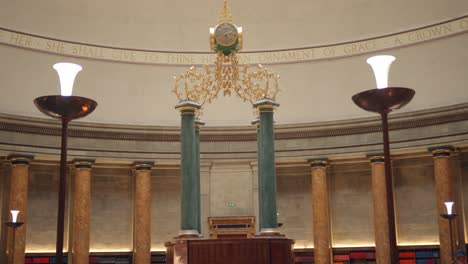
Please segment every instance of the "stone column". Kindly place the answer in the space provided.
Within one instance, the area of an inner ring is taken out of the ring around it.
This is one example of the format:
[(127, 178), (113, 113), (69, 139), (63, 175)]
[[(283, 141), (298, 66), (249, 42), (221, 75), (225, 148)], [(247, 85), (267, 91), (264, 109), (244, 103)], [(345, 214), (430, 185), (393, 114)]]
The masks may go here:
[(276, 187), (276, 178), (274, 138), (274, 122), (273, 117), (274, 109), (279, 106), (273, 99), (263, 98), (255, 103), (254, 107), (258, 108), (260, 115), (260, 125), (258, 141), (259, 141), (259, 158), (258, 162), (259, 178), (259, 213), (260, 219), (259, 223), (261, 235), (275, 235), (279, 234), (277, 227)]
[[(28, 192), (29, 170), (29, 163), (33, 158), (33, 156), (25, 155), (17, 155), (15, 154), (8, 157), (11, 162), (11, 173), (9, 197), (9, 206), (8, 215), (10, 210), (20, 210), (17, 221), (20, 222), (24, 222), (24, 224), (16, 229), (15, 239), (13, 239), (13, 230), (8, 227), (7, 240), (7, 255), (8, 263), (15, 264), (23, 264), (25, 259), (25, 244), (27, 224), (27, 212)], [(15, 241), (15, 245), (13, 245), (13, 240)], [(11, 215), (9, 217), (9, 218), (11, 222)]]
[(371, 163), (371, 169), (372, 173), (371, 180), (373, 200), (374, 228), (374, 232), (376, 248), (376, 262), (380, 264), (392, 264), (390, 260), (391, 253), (390, 230), (388, 218), (387, 194), (385, 178), (385, 163), (383, 154), (375, 154), (373, 155), (368, 155)]
[(321, 264), (328, 264), (332, 263), (331, 238), (330, 220), (329, 211), (329, 195), (328, 188), (327, 165), (327, 160), (309, 160), (311, 165), (312, 195), (313, 228), (314, 233), (314, 263)]
[(196, 168), (195, 170), (196, 174), (195, 181), (195, 185), (196, 197), (198, 197), (195, 202), (197, 203), (195, 209), (197, 225), (197, 230), (200, 235), (201, 233), (201, 203), (200, 182), (200, 129), (205, 123), (201, 120), (197, 118), (195, 120), (195, 164)]
[[(444, 203), (448, 201), (454, 201), (455, 196), (454, 185), (454, 180), (452, 170), (451, 154), (455, 149), (451, 146), (443, 146), (439, 147), (434, 147), (427, 149), (433, 154), (435, 182), (436, 198), (438, 214), (447, 214), (446, 208)], [(437, 216), (438, 220), (439, 231), (440, 253), (441, 263), (451, 263), (451, 243), (455, 243), (457, 241), (456, 230), (456, 221), (452, 221), (453, 227), (453, 241), (450, 241), (449, 226), (448, 220)], [(454, 249), (457, 247), (454, 244)]]
[(72, 264), (89, 264), (90, 239), (90, 213), (91, 191), (91, 170), (94, 160), (75, 159), (74, 161), (75, 169), (74, 181), (73, 204), (72, 240)]
[(134, 203), (134, 230), (133, 253), (133, 264), (146, 264), (151, 263), (151, 170), (153, 166), (153, 162), (138, 161), (134, 163), (135, 190)]
[(181, 195), (181, 225), (180, 236), (199, 236), (196, 210), (194, 210), (199, 202), (200, 197), (198, 192), (196, 190), (197, 183), (196, 162), (196, 145), (195, 122), (195, 111), (201, 108), (199, 104), (190, 100), (183, 100), (175, 108), (179, 110), (181, 114), (181, 185), (182, 192)]
[(260, 118), (259, 116), (250, 123), (256, 127), (257, 151), (257, 157), (256, 172), (254, 168), (253, 170), (253, 174), (257, 173), (257, 179), (254, 183), (253, 187), (254, 209), (254, 214), (257, 220), (256, 221), (256, 229), (260, 230), (260, 225), (259, 221), (260, 217), (260, 210), (259, 206), (261, 203), (260, 199), (261, 199), (259, 188), (260, 170), (259, 163), (258, 163), (260, 159)]

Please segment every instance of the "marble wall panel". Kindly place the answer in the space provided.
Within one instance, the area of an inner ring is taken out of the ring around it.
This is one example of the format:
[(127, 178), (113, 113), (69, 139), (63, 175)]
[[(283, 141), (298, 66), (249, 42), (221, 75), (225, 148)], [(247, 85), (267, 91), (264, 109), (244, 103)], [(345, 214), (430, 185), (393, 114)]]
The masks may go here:
[[(28, 197), (28, 220), (26, 236), (26, 252), (55, 252), (56, 244), (57, 212), (59, 177), (59, 166), (48, 166), (31, 164), (30, 169)], [(68, 232), (65, 231), (64, 248), (66, 252), (68, 242), (66, 238)], [(67, 225), (68, 214), (66, 214), (65, 221), (65, 230)]]
[(153, 172), (151, 183), (152, 200), (151, 205), (151, 246), (153, 251), (158, 251), (165, 250), (164, 243), (173, 239), (180, 232), (180, 196), (181, 188), (180, 177), (179, 175), (165, 176), (158, 175)]
[(330, 166), (329, 170), (330, 180), (331, 219), (332, 227), (332, 243), (334, 247), (370, 246), (374, 244), (374, 236), (373, 209), (371, 187), (371, 177), (370, 164), (339, 164)]
[(393, 164), (394, 168), (394, 184), (397, 232), (397, 241), (399, 245), (430, 245), (439, 243), (438, 230), (438, 217), (435, 195), (435, 186), (433, 162), (432, 157), (415, 158), (400, 160), (395, 160)]
[[(249, 216), (254, 215), (254, 203), (258, 201), (258, 197), (254, 197), (253, 186), (254, 186), (253, 181), (258, 181), (257, 177), (253, 172), (252, 168), (249, 162), (213, 162), (210, 173), (210, 216)], [(228, 203), (234, 203), (235, 207), (229, 207)]]
[(296, 176), (289, 176), (286, 174), (277, 178), (277, 194), (278, 222), (284, 224), (280, 229), (281, 232), (289, 238), (296, 240), (295, 247), (299, 248), (312, 247), (313, 243), (312, 209), (311, 184), (311, 177), (302, 175)]
[(106, 169), (94, 168), (91, 183), (91, 201), (90, 224), (90, 245), (91, 251), (132, 251), (133, 229), (133, 187), (134, 183), (131, 173), (130, 167), (127, 169)]

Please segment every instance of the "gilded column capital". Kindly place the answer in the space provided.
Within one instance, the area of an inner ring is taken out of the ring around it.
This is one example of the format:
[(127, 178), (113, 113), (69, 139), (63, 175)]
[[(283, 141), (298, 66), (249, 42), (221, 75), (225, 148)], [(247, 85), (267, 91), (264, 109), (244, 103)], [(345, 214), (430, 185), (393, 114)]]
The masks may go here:
[(309, 159), (306, 161), (310, 164), (311, 168), (316, 168), (327, 167), (329, 163), (327, 158), (317, 158), (315, 159)]
[(201, 130), (199, 129), (204, 126), (206, 124), (203, 120), (199, 118), (195, 118), (195, 129)]
[(251, 121), (251, 124), (257, 127), (257, 129), (260, 125), (260, 119), (261, 118), (257, 117), (255, 119)]
[(10, 154), (7, 158), (11, 163), (13, 165), (29, 165), (30, 161), (35, 158), (34, 157), (33, 155), (17, 154)]
[(74, 158), (73, 163), (76, 169), (91, 169), (92, 165), (96, 162), (95, 161), (94, 159), (75, 159)]
[(175, 106), (175, 109), (179, 110), (181, 113), (186, 112), (194, 112), (202, 107), (201, 106), (199, 103), (198, 103), (192, 100), (190, 100), (186, 99), (188, 100), (183, 100), (179, 102), (180, 103)]
[(267, 110), (271, 110), (271, 111), (277, 108), (280, 104), (275, 101), (274, 99), (268, 98), (263, 98), (259, 100), (253, 105), (255, 109), (256, 108), (260, 111)]
[(384, 153), (371, 153), (366, 155), (368, 159), (369, 159), (371, 163), (384, 163), (385, 161), (384, 157)]
[(154, 166), (154, 162), (152, 161), (135, 161), (133, 164), (133, 169), (136, 171), (151, 171), (151, 170)]
[(455, 148), (453, 146), (449, 145), (443, 145), (445, 146), (441, 146), (429, 147), (428, 150), (429, 151), (432, 153), (434, 158), (443, 157), (450, 157), (453, 152), (455, 152)]

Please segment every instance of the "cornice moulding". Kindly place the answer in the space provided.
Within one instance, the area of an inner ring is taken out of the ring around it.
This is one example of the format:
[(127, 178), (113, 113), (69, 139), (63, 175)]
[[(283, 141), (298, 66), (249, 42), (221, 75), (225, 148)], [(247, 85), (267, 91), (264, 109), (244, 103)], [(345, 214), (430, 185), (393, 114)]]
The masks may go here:
[[(154, 141), (179, 142), (180, 127), (136, 126), (118, 125), (78, 122), (74, 122), (70, 124), (69, 137), (79, 138), (102, 139), (130, 141)], [(367, 118), (359, 118), (346, 120), (299, 124), (275, 125), (275, 140), (281, 140), (340, 136), (381, 132), (380, 117), (376, 116)], [(444, 107), (390, 115), (390, 130), (397, 130), (431, 126), (468, 120), (468, 103)], [(0, 114), (0, 130), (12, 132), (56, 136), (61, 135), (60, 123), (56, 120)], [(256, 141), (256, 135), (254, 126), (224, 127), (208, 127), (202, 127), (200, 135), (202, 142), (231, 141)]]

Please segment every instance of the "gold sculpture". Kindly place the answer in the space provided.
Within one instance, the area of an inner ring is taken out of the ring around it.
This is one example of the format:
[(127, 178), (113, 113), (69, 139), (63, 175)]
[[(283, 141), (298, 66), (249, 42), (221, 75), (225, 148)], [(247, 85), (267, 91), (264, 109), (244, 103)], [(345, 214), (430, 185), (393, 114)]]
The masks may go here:
[(205, 103), (211, 103), (222, 91), (223, 96), (230, 96), (234, 94), (242, 99), (253, 104), (263, 98), (275, 99), (279, 91), (279, 76), (265, 68), (260, 64), (253, 66), (246, 64), (240, 65), (237, 53), (242, 47), (242, 28), (232, 24), (232, 16), (228, 8), (227, 0), (224, 0), (224, 7), (219, 18), (218, 25), (210, 30), (211, 37), (210, 42), (211, 49), (217, 53), (215, 64), (198, 67), (193, 66), (184, 72), (174, 77), (175, 83), (173, 91), (179, 100), (191, 100), (196, 102), (201, 105), (201, 109), (197, 112), (197, 116), (201, 116)]

